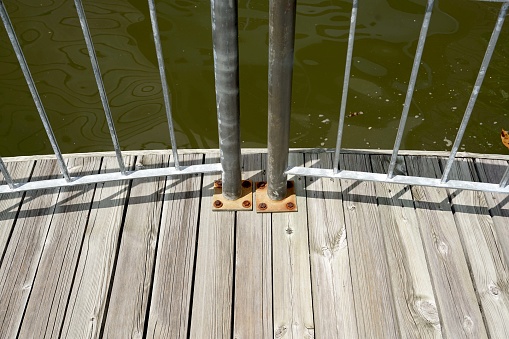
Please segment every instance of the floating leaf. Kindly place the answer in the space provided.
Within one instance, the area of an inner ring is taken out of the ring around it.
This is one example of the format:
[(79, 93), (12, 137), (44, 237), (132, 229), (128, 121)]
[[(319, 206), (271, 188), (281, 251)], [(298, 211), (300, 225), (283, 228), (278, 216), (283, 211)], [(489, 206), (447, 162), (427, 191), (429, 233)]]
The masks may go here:
[(509, 132), (508, 132), (503, 129), (502, 130), (501, 135), (502, 142), (508, 149), (509, 147)]

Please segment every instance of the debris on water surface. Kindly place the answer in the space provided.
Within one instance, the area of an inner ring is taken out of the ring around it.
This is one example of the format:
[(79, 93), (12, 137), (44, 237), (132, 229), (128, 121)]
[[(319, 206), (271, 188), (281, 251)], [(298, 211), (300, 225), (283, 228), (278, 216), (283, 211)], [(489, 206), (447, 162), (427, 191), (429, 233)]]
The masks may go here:
[(509, 133), (503, 129), (502, 128), (501, 137), (502, 142), (508, 149), (509, 147)]
[(360, 115), (361, 115), (365, 114), (361, 111), (357, 112), (353, 112), (347, 115), (346, 117), (348, 118)]

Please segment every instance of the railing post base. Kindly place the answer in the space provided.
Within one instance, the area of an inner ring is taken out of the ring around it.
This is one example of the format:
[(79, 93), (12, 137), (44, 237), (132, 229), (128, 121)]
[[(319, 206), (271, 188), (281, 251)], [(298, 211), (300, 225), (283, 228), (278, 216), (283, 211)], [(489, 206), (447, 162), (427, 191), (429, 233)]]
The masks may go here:
[(218, 180), (214, 182), (214, 191), (212, 207), (213, 211), (251, 211), (253, 208), (252, 180), (242, 180), (241, 187), (241, 192), (240, 197), (234, 200), (231, 200), (224, 196), (222, 190), (222, 180)]
[(256, 209), (257, 213), (267, 213), (290, 212), (298, 212), (297, 203), (295, 189), (295, 185), (294, 181), (287, 181), (286, 188), (286, 195), (280, 200), (273, 200), (269, 195), (267, 182), (256, 182)]

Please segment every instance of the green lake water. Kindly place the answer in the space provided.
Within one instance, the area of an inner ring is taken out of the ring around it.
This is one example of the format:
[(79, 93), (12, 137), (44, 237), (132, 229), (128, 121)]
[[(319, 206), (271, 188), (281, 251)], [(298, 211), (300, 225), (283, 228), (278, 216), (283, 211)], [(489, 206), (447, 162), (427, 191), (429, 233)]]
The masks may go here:
[[(63, 153), (113, 150), (112, 144), (73, 1), (55, 0), (6, 0), (5, 3)], [(357, 27), (347, 113), (364, 112), (346, 119), (343, 147), (354, 148), (392, 149), (402, 109), (426, 2), (422, 0), (359, 0)], [(433, 150), (449, 150), (464, 112), (500, 7), (497, 3), (481, 3), (465, 0), (437, 0), (435, 6), (403, 141), (402, 149)], [(147, 1), (135, 0), (83, 0), (121, 145), (123, 150), (168, 149), (170, 143), (148, 11)], [(298, 0), (296, 25), (291, 132), (290, 147), (335, 147), (351, 6), (351, 1), (334, 1)], [(175, 0), (156, 2), (179, 148), (218, 148), (211, 33), (210, 3), (206, 1)], [(242, 0), (239, 4), (239, 28), (242, 147), (266, 147), (267, 115), (268, 1)], [(53, 153), (3, 26), (0, 30), (0, 156)], [(485, 153), (508, 153), (500, 140), (500, 128), (509, 129), (509, 21), (504, 27), (460, 150)]]

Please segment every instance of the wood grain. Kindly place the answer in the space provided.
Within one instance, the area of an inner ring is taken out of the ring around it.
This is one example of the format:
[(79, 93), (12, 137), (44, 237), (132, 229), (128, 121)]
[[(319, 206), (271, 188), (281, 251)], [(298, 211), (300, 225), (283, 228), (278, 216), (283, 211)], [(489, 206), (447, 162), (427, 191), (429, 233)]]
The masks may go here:
[[(306, 178), (307, 213), (309, 233), (309, 243), (315, 326), (315, 334), (317, 338), (359, 338), (357, 328), (348, 245), (348, 238), (345, 224), (340, 180), (334, 179), (328, 179)], [(330, 154), (305, 154), (306, 165), (321, 168), (332, 168), (332, 159)]]
[[(437, 302), (444, 336), (448, 338), (486, 338), (487, 334), (479, 308), (460, 239), (449, 203), (449, 199), (446, 190), (433, 187), (412, 186), (412, 192), (415, 203), (419, 225)], [(428, 177), (441, 177), (441, 172), (437, 158), (431, 157), (405, 157), (409, 175), (418, 175)]]
[[(270, 338), (273, 334), (272, 311), (272, 268), (271, 259), (272, 255), (271, 244), (271, 219), (270, 214), (261, 214), (254, 211), (236, 212), (236, 244), (235, 267), (235, 287), (234, 324), (233, 335), (235, 339), (248, 338)], [(262, 173), (262, 154), (251, 154), (242, 156), (243, 179), (250, 179), (254, 182), (265, 180), (265, 176)]]
[[(78, 187), (61, 189), (45, 243), (37, 272), (25, 312), (24, 319), (19, 333), (20, 337), (52, 338), (58, 336), (62, 323), (75, 271), (95, 189), (95, 184)], [(81, 175), (85, 173), (99, 173), (101, 158), (91, 158), (89, 159), (70, 159), (67, 165), (72, 176)]]
[[(224, 211), (218, 212), (212, 210), (213, 181), (219, 179), (219, 175), (205, 175), (203, 181), (197, 253), (191, 322), (190, 337), (200, 339), (211, 338), (215, 339), (222, 338), (230, 338), (232, 330), (233, 296), (235, 240), (235, 212)], [(206, 155), (206, 163), (218, 163), (219, 155)]]
[[(152, 275), (159, 229), (163, 196), (166, 177), (133, 180), (129, 196), (129, 203), (123, 224), (120, 247), (111, 292), (108, 310), (103, 333), (103, 338), (139, 338), (143, 336), (150, 292), (152, 285)], [(168, 156), (157, 156), (136, 157), (136, 169), (163, 167), (168, 165)]]
[[(25, 308), (30, 295), (50, 225), (58, 198), (59, 189), (52, 189), (27, 192), (8, 245), (0, 269), (0, 338), (15, 338), (22, 321)], [(58, 175), (59, 171), (56, 161), (46, 160), (37, 163), (34, 169), (34, 177), (45, 178)]]
[[(400, 336), (398, 321), (394, 308), (394, 303), (382, 230), (383, 225), (378, 212), (374, 184), (369, 182), (361, 182), (350, 180), (342, 180), (341, 185), (343, 189), (343, 204), (348, 242), (357, 321), (359, 338), (394, 338)], [(364, 155), (343, 155), (341, 164), (345, 170), (371, 171), (369, 157)]]
[[(298, 212), (286, 213), (272, 213), (273, 265), (273, 294), (274, 338), (314, 338), (313, 306), (312, 302), (308, 236), (305, 191), (305, 178), (288, 178), (294, 180), (298, 207)], [(299, 153), (289, 155), (289, 166), (302, 166), (304, 162), (304, 155)]]
[[(189, 330), (189, 320), (192, 302), (191, 295), (196, 251), (198, 220), (200, 204), (200, 196), (202, 175), (195, 174), (191, 176), (167, 177), (159, 235), (153, 285), (147, 331), (147, 338), (187, 338)], [(194, 155), (185, 155), (180, 158), (182, 165), (194, 165), (203, 163), (203, 155), (196, 154)]]
[[(19, 211), (24, 194), (23, 192), (17, 193), (0, 194), (0, 264), (1, 264), (16, 220), (16, 216)], [(24, 162), (6, 163), (6, 167), (10, 173), (13, 180), (19, 179), (23, 182), (28, 180), (35, 163), (33, 160)], [(6, 184), (5, 180), (1, 180), (0, 185)]]
[[(130, 184), (126, 181), (97, 184), (88, 223), (83, 240), (83, 244), (79, 261), (76, 270), (74, 283), (71, 291), (60, 337), (67, 338), (95, 338), (100, 336), (101, 328), (107, 309), (107, 300), (110, 289), (111, 280), (118, 249), (119, 234), (121, 229), (125, 206)], [(115, 158), (104, 158), (101, 167), (101, 173), (118, 170), (118, 165)], [(134, 158), (127, 156), (124, 160), (128, 169), (132, 166)]]
[[(454, 216), (468, 262), (477, 295), (483, 311), (487, 330), (490, 338), (509, 338), (509, 291), (506, 286), (509, 286), (509, 270), (504, 258), (500, 243), (494, 229), (493, 220), (489, 214), (484, 192), (448, 190), (454, 212)], [(458, 159), (450, 174), (450, 179), (460, 180), (475, 181), (477, 177), (473, 161), (471, 160)]]
[[(417, 216), (413, 204), (411, 191), (408, 186), (385, 183), (375, 183), (379, 214), (383, 225), (382, 232), (387, 253), (389, 274), (391, 278), (395, 309), (398, 317), (401, 338), (442, 338), (438, 312), (421, 238)], [(377, 173), (387, 173), (390, 156), (370, 156), (373, 171)], [(404, 160), (402, 164), (405, 171)]]
[[(494, 225), (498, 240), (500, 243), (502, 252), (503, 252), (506, 265), (509, 265), (509, 198), (507, 194), (484, 193)], [(508, 165), (507, 161), (495, 160), (487, 160), (484, 159), (475, 161), (475, 166), (482, 182), (499, 183)]]

